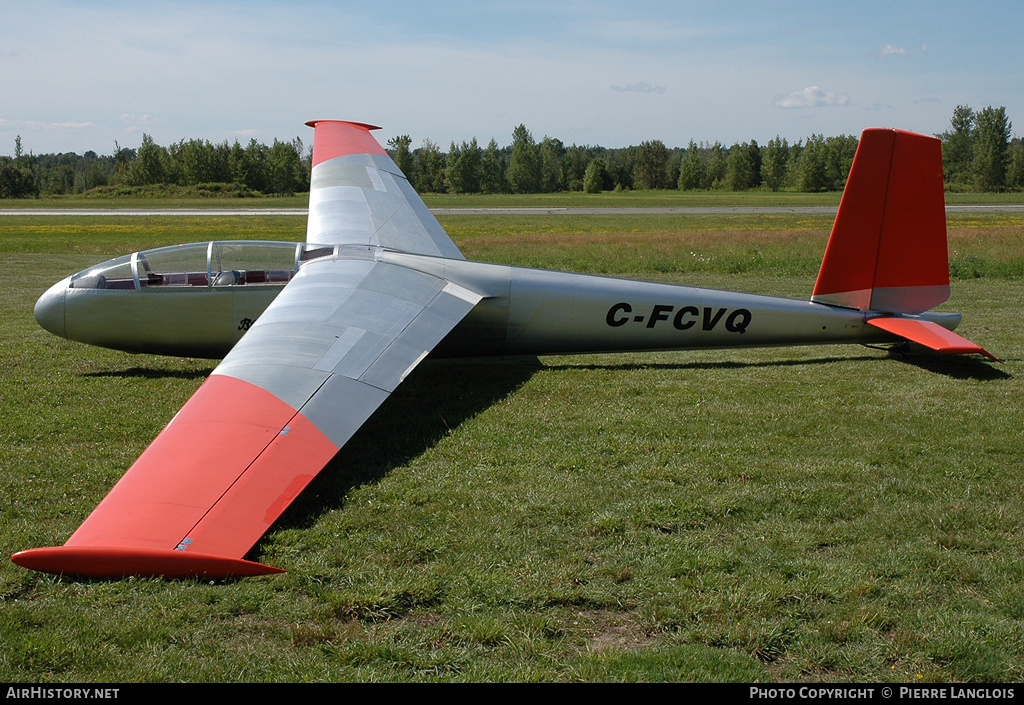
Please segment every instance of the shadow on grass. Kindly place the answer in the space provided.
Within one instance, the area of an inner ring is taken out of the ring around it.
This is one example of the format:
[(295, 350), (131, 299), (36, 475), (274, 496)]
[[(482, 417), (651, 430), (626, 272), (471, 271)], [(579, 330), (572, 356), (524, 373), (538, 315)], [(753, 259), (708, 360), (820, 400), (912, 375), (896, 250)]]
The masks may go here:
[[(569, 363), (547, 366), (551, 370), (620, 370), (624, 371), (652, 369), (681, 370), (721, 370), (757, 368), (796, 367), (830, 364), (840, 362), (876, 362), (882, 358), (876, 355), (837, 355), (812, 358), (744, 362), (733, 360), (706, 362), (653, 363), (627, 362), (602, 364), (596, 363)], [(867, 346), (888, 353), (888, 359), (916, 366), (934, 373), (941, 374), (958, 379), (972, 379), (982, 381), (1012, 379), (1011, 375), (999, 368), (998, 364), (979, 357), (938, 353), (916, 346), (912, 348), (898, 345), (888, 348)]]
[(1000, 368), (1000, 364), (974, 355), (959, 355), (934, 352), (919, 346), (907, 347), (896, 345), (889, 349), (889, 358), (905, 364), (912, 365), (931, 372), (944, 375), (955, 379), (985, 381), (1005, 380), (1012, 379), (1012, 375)]
[(173, 378), (190, 380), (195, 379), (204, 379), (210, 376), (214, 368), (212, 367), (194, 370), (164, 369), (141, 367), (134, 367), (125, 369), (83, 373), (83, 377), (116, 378), (132, 378), (155, 379)]
[(342, 507), (349, 492), (360, 485), (378, 482), (393, 468), (401, 465), (421, 454), (461, 424), (516, 391), (544, 366), (534, 357), (453, 360), (426, 360), (406, 379), (306, 488), (277, 521), (274, 528), (303, 528), (312, 524), (324, 511)]
[(849, 361), (864, 361), (880, 359), (876, 356), (866, 355), (852, 357), (844, 355), (823, 357), (808, 359), (776, 360), (747, 362), (728, 360), (710, 362), (648, 363), (631, 363), (627, 362), (604, 364), (593, 363), (565, 364), (546, 366), (548, 370), (578, 370), (582, 369), (599, 370), (656, 370), (660, 369), (671, 370), (720, 370), (818, 365)]

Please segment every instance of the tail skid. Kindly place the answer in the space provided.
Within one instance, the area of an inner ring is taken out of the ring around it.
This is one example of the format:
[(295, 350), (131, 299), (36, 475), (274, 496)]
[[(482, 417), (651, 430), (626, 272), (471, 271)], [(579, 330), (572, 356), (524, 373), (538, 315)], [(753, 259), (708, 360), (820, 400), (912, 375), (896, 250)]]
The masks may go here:
[(977, 353), (999, 360), (981, 347), (935, 323), (915, 317), (947, 300), (950, 294), (947, 242), (940, 141), (933, 137), (892, 129), (867, 129), (862, 134), (811, 299), (815, 302), (879, 315), (866, 319), (867, 324), (938, 351), (949, 353)]

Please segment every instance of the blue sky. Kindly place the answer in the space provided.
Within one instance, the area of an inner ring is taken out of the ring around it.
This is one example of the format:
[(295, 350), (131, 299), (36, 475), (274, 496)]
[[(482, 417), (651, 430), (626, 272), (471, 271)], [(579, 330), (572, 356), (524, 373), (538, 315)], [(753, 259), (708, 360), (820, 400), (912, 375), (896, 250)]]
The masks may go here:
[(566, 143), (620, 147), (658, 138), (670, 146), (685, 146), (689, 141), (766, 142), (777, 135), (794, 142), (813, 134), (857, 134), (867, 126), (897, 127), (932, 134), (946, 130), (955, 105), (1006, 107), (1016, 135), (1024, 132), (1024, 2), (839, 2), (799, 0), (744, 2), (514, 0), (510, 1), (216, 2), (0, 0), (0, 154), (13, 154), (16, 134), (27, 152), (113, 152), (115, 143), (136, 148), (146, 132), (163, 146), (184, 138), (272, 142), (300, 137), (308, 146), (313, 132), (302, 123), (315, 118), (349, 119), (382, 125), (378, 140), (408, 133), (417, 147), (428, 137), (446, 150), (452, 140), (509, 143), (514, 126), (524, 123), (538, 140), (547, 134)]

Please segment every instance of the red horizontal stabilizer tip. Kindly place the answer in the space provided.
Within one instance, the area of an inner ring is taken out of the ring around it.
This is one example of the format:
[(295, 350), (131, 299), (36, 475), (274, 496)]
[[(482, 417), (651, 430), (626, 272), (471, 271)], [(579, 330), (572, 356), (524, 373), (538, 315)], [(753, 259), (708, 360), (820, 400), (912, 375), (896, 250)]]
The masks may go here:
[(978, 353), (1000, 363), (1000, 360), (980, 346), (955, 333), (944, 328), (933, 322), (917, 319), (879, 317), (867, 320), (868, 324), (940, 352), (956, 354)]
[(312, 167), (332, 158), (354, 154), (368, 154), (387, 155), (385, 151), (369, 132), (380, 128), (376, 126), (363, 123), (333, 120), (314, 120), (305, 123), (315, 129), (312, 162)]
[(170, 578), (174, 579), (195, 578), (216, 579), (253, 576), (286, 572), (280, 569), (247, 560), (164, 549), (151, 549), (132, 547), (74, 546), (33, 548), (12, 555), (12, 561), (25, 568), (57, 574), (89, 578), (120, 578), (130, 576)]

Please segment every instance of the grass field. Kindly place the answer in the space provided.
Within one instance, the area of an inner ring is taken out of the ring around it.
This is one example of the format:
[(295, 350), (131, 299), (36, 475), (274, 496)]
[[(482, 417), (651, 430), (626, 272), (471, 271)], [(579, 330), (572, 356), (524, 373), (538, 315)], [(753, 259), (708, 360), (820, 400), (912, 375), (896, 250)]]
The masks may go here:
[[(253, 557), (289, 571), (285, 575), (223, 582), (59, 579), (0, 562), (0, 682), (269, 681), (670, 681), (1015, 682), (1024, 680), (1024, 464), (1020, 312), (1024, 307), (1024, 214), (951, 215), (949, 221), (953, 297), (941, 308), (965, 313), (960, 331), (1005, 362), (852, 346), (426, 362), (409, 378), (266, 535)], [(33, 301), (53, 282), (100, 259), (146, 247), (212, 238), (303, 239), (303, 218), (18, 218), (0, 219), (0, 399), (4, 421), (0, 429), (0, 550), (62, 543), (214, 367), (213, 361), (139, 356), (89, 348), (47, 335), (31, 319)], [(604, 216), (456, 216), (442, 221), (467, 257), (793, 296), (808, 297), (830, 226), (826, 216)]]
[[(741, 192), (715, 191), (638, 190), (634, 191), (607, 191), (597, 194), (566, 192), (543, 194), (423, 194), (424, 201), (430, 208), (491, 208), (648, 207), (777, 206), (795, 207), (812, 206), (838, 206), (841, 194), (837, 192), (815, 193), (757, 190)], [(308, 205), (308, 192), (291, 196), (253, 197), (185, 197), (168, 195), (164, 197), (116, 197), (87, 194), (42, 197), (33, 199), (0, 199), (0, 209), (63, 208), (304, 208)], [(946, 204), (998, 205), (1024, 203), (1024, 192), (1003, 193), (946, 193)]]

